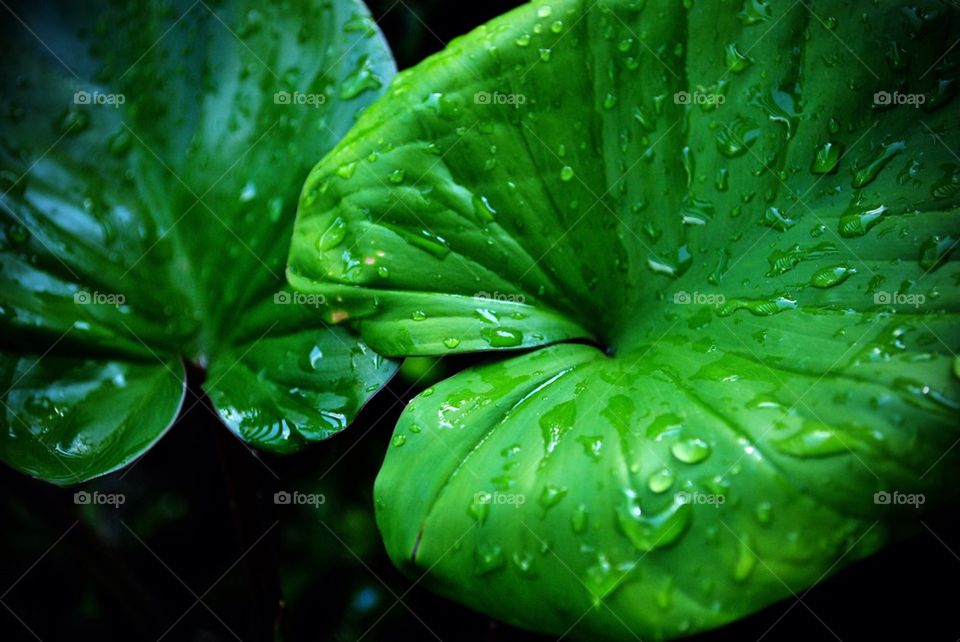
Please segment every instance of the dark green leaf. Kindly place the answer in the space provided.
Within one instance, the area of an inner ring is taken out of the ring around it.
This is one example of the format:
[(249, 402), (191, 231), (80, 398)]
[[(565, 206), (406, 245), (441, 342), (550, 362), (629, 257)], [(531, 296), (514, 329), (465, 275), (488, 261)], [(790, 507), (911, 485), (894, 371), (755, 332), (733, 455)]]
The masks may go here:
[(185, 391), (183, 366), (177, 358), (158, 364), (49, 356), (20, 356), (4, 352), (0, 357), (0, 383), (7, 392), (3, 401), (4, 438), (0, 442), (0, 457), (25, 473), (62, 485), (112, 472), (127, 465), (152, 446), (171, 425), (181, 405)]
[[(138, 392), (171, 400), (158, 360), (182, 379), (181, 356), (209, 369), (206, 384), (225, 423), (249, 443), (288, 452), (342, 428), (395, 370), (348, 332), (331, 330), (321, 319), (322, 299), (297, 297), (285, 290), (283, 269), (297, 196), (312, 159), (331, 148), (363, 108), (379, 95), (395, 70), (386, 45), (360, 1), (269, 3), (236, 0), (170, 3), (52, 3), (39, 8), (20, 1), (9, 7), (27, 26), (10, 19), (4, 25), (0, 157), (3, 196), (0, 226), (0, 316), (4, 346), (13, 360), (43, 360), (49, 387), (38, 376), (10, 379), (0, 441), (3, 460), (23, 471), (60, 482), (77, 481), (115, 469), (152, 444), (176, 416), (179, 403), (162, 403), (132, 423), (122, 411)], [(75, 386), (62, 392), (80, 368), (94, 373), (130, 370), (128, 388), (119, 382), (115, 414), (105, 392), (86, 400)], [(88, 446), (61, 452), (64, 434)], [(72, 478), (51, 462), (60, 456), (77, 474)], [(28, 410), (39, 404), (53, 404), (48, 414)], [(104, 415), (90, 420), (88, 407)], [(118, 442), (109, 439), (112, 420)]]

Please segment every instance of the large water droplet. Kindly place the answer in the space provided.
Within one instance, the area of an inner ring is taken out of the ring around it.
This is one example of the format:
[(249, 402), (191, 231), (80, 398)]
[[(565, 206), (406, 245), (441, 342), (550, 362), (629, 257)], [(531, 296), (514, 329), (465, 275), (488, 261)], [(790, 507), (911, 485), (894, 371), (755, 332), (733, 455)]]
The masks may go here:
[(627, 488), (625, 500), (617, 510), (618, 525), (623, 533), (638, 550), (646, 552), (672, 544), (681, 536), (689, 525), (691, 520), (691, 507), (677, 497), (665, 508), (659, 512), (648, 514), (642, 510), (635, 492)]
[(707, 458), (711, 451), (710, 446), (703, 440), (699, 438), (691, 438), (674, 442), (671, 447), (671, 452), (675, 458), (684, 463), (692, 464), (701, 462)]
[(844, 149), (843, 145), (831, 142), (827, 142), (820, 146), (816, 149), (811, 171), (813, 174), (827, 174), (835, 172)]
[(673, 486), (675, 479), (673, 472), (667, 468), (663, 468), (653, 473), (648, 477), (648, 488), (653, 492), (659, 494), (667, 491)]
[(756, 122), (739, 117), (736, 121), (721, 130), (717, 136), (716, 143), (718, 149), (725, 157), (734, 158), (744, 155), (760, 137), (760, 128)]
[(921, 268), (929, 271), (935, 270), (943, 265), (960, 242), (960, 239), (950, 236), (945, 236), (933, 235), (921, 244), (919, 262)]
[(485, 328), (481, 329), (480, 333), (482, 337), (491, 347), (498, 348), (517, 347), (523, 343), (523, 335), (521, 331), (505, 327), (499, 327), (495, 328)]
[(340, 245), (346, 236), (346, 224), (341, 217), (335, 217), (327, 228), (319, 238), (317, 245), (320, 251), (326, 251), (334, 248)]
[(906, 149), (905, 142), (901, 140), (886, 144), (877, 149), (873, 156), (867, 160), (856, 164), (854, 167), (854, 175), (852, 183), (854, 188), (860, 188), (872, 182), (889, 163), (893, 158)]
[(844, 282), (851, 276), (856, 274), (856, 269), (846, 265), (836, 265), (822, 268), (812, 275), (810, 281), (811, 285), (818, 288), (824, 289), (836, 286)]

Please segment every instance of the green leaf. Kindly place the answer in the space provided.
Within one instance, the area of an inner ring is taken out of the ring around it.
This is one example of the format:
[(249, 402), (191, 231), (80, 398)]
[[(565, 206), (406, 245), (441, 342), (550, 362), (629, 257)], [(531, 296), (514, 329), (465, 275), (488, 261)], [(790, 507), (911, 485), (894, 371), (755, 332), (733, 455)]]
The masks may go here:
[(27, 474), (63, 485), (115, 471), (129, 464), (156, 443), (173, 423), (185, 395), (183, 366), (177, 358), (158, 364), (50, 356), (22, 356), (4, 352), (0, 357), (0, 383), (7, 392), (3, 401), (4, 439), (0, 440), (0, 456)]
[(920, 512), (957, 498), (960, 384), (953, 373), (960, 338), (957, 240), (960, 236), (960, 136), (953, 98), (957, 52), (943, 53), (959, 31), (957, 13), (941, 3), (703, 1), (534, 2), (482, 27), (398, 78), (312, 173), (302, 195), (287, 274), (295, 288), (330, 299), (333, 318), (351, 319), (371, 347), (389, 357), (538, 348), (460, 373), (416, 397), (400, 420), (376, 488), (379, 524), (394, 562), (435, 589), (505, 621), (551, 634), (623, 639), (676, 637), (724, 624), (804, 588), (913, 527)]
[[(59, 483), (76, 482), (114, 470), (147, 449), (176, 417), (180, 404), (171, 397), (169, 374), (182, 389), (182, 357), (208, 370), (205, 385), (225, 423), (247, 443), (286, 453), (341, 429), (396, 369), (347, 331), (331, 329), (321, 316), (322, 298), (294, 296), (285, 286), (283, 270), (299, 189), (310, 168), (306, 160), (331, 149), (395, 71), (388, 49), (361, 2), (350, 0), (263, 4), (246, 0), (200, 3), (182, 1), (146, 5), (104, 1), (78, 7), (64, 1), (42, 9), (18, 1), (9, 8), (26, 26), (11, 21), (2, 48), (4, 61), (0, 135), (0, 280), (3, 347), (11, 364), (44, 363), (31, 377), (12, 376), (4, 390), (0, 458), (20, 470)], [(136, 399), (156, 404), (150, 411), (136, 410)], [(108, 376), (118, 392), (96, 383)]]
[[(326, 328), (314, 318), (312, 325), (306, 320), (298, 331), (266, 335), (250, 343), (242, 343), (225, 349), (220, 359), (212, 364), (209, 375), (213, 383), (207, 387), (212, 400), (230, 429), (247, 441), (266, 449), (282, 453), (293, 452), (312, 442), (323, 440), (343, 429), (367, 400), (394, 373), (395, 365), (374, 353), (362, 342), (342, 328)], [(271, 373), (265, 380), (263, 372)]]

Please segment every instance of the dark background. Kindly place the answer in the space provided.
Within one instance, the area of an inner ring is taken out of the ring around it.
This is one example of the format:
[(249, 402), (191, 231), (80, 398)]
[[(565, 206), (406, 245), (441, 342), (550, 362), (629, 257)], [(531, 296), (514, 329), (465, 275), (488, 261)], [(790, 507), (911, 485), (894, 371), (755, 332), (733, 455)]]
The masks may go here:
[[(202, 401), (189, 410), (158, 446), (130, 470), (83, 486), (87, 491), (123, 492), (127, 500), (121, 508), (75, 506), (72, 494), (0, 467), (0, 601), (0, 638), (6, 640), (189, 640), (207, 642), (234, 640), (389, 640), (528, 641), (547, 640), (499, 623), (432, 594), (396, 572), (385, 555), (373, 518), (371, 488), (401, 408), (434, 377), (452, 372), (464, 363), (445, 363), (413, 385), (424, 369), (399, 375), (343, 434), (302, 454), (283, 458), (254, 454), (229, 434)], [(960, 527), (951, 512), (923, 518), (930, 529), (848, 569), (801, 596), (802, 604), (791, 598), (728, 627), (696, 638), (698, 642), (737, 640), (960, 640), (956, 578), (960, 575)], [(490, 1), (368, 0), (402, 69), (441, 49), (444, 43), (520, 3)], [(326, 502), (318, 508), (274, 505), (273, 493), (283, 489), (324, 494)], [(201, 372), (192, 372), (188, 408), (200, 393)]]

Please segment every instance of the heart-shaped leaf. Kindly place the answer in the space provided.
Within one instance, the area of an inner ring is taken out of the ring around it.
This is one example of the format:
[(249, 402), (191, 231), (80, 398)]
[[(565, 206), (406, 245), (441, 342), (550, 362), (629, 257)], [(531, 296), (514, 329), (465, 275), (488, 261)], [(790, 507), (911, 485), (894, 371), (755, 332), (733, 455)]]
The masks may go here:
[(960, 343), (957, 241), (960, 236), (960, 138), (954, 101), (958, 15), (944, 3), (710, 1), (560, 0), (527, 5), (452, 43), (447, 50), (403, 74), (311, 174), (302, 197), (287, 273), (296, 289), (330, 299), (332, 316), (351, 319), (371, 347), (391, 357), (549, 346), (463, 372), (419, 395), (400, 420), (376, 488), (379, 523), (394, 562), (439, 590), (506, 621), (553, 634), (649, 639), (683, 635), (731, 621), (811, 584), (916, 524), (917, 506), (931, 507), (956, 496), (960, 395), (953, 353)]
[(299, 188), (310, 167), (305, 160), (331, 149), (395, 71), (385, 43), (360, 1), (265, 3), (240, 0), (181, 2), (11, 3), (5, 23), (0, 172), (3, 190), (0, 241), (0, 323), (3, 327), (3, 410), (0, 458), (22, 471), (58, 483), (76, 482), (114, 470), (144, 452), (176, 417), (183, 392), (183, 357), (209, 369), (205, 386), (225, 423), (245, 441), (271, 451), (288, 452), (340, 430), (395, 369), (347, 331), (330, 329), (319, 313), (323, 299), (299, 296), (284, 288), (283, 268)]

